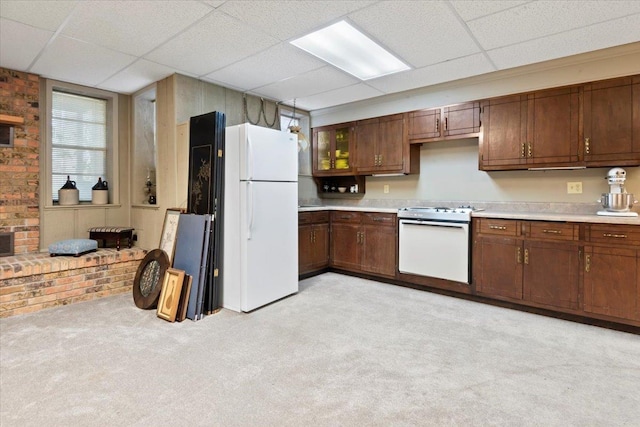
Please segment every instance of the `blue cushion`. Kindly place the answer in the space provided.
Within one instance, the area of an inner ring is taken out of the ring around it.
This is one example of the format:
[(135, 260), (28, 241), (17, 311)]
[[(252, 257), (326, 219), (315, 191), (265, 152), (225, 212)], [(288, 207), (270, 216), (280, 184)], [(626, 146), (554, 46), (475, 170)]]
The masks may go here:
[(97, 250), (97, 241), (89, 239), (70, 239), (56, 242), (49, 245), (48, 249), (51, 256), (60, 255), (68, 255), (79, 256), (83, 254)]

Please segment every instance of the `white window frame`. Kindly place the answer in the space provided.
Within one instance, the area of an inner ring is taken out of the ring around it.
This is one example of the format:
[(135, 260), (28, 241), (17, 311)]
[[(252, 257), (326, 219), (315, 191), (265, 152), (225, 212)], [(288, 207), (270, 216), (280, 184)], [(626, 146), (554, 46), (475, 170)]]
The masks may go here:
[[(58, 207), (59, 205), (53, 202), (53, 191), (58, 191), (52, 187), (52, 102), (54, 90), (71, 93), (77, 95), (103, 99), (107, 101), (107, 119), (106, 134), (107, 144), (106, 169), (108, 178), (110, 205), (119, 205), (120, 200), (119, 193), (118, 141), (118, 94), (111, 92), (64, 82), (47, 79), (45, 87), (45, 106), (44, 115), (46, 125), (43, 137), (44, 143), (41, 152), (43, 164), (41, 179), (41, 200), (44, 207)], [(73, 207), (91, 205), (90, 201), (83, 201)]]

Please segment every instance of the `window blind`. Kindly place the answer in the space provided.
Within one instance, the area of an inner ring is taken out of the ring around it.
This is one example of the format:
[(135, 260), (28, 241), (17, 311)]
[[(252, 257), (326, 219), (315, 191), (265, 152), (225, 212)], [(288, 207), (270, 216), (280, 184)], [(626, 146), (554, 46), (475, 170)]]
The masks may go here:
[(106, 172), (107, 148), (107, 100), (83, 96), (54, 90), (52, 96), (52, 193), (54, 201), (58, 201), (58, 190), (65, 184), (68, 175), (76, 183), (81, 201), (91, 201), (91, 189), (97, 182), (99, 177), (107, 180)]

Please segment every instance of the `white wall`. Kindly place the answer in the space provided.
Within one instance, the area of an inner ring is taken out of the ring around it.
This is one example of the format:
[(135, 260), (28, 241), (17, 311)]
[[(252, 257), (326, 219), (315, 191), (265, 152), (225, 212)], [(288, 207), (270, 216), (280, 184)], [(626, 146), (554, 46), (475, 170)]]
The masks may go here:
[[(423, 144), (420, 151), (421, 170), (419, 175), (395, 177), (367, 177), (365, 199), (410, 199), (441, 200), (466, 202), (481, 201), (565, 202), (586, 203), (596, 202), (602, 192), (607, 192), (609, 187), (604, 179), (609, 168), (595, 168), (575, 170), (523, 171), (508, 171), (486, 172), (478, 170), (478, 145), (477, 138)], [(627, 187), (629, 192), (635, 192), (640, 198), (640, 167), (627, 167)], [(567, 184), (570, 180), (582, 182), (583, 194), (567, 194)], [(389, 194), (383, 193), (384, 185), (389, 185)]]

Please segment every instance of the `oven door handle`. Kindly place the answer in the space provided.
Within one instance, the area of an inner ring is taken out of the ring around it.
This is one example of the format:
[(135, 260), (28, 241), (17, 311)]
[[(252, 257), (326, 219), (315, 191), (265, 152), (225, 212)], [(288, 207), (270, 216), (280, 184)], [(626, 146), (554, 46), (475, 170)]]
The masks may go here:
[(410, 224), (424, 226), (446, 227), (453, 228), (457, 228), (466, 229), (469, 225), (466, 223), (454, 223), (444, 222), (428, 221), (406, 220), (400, 220), (400, 224)]

